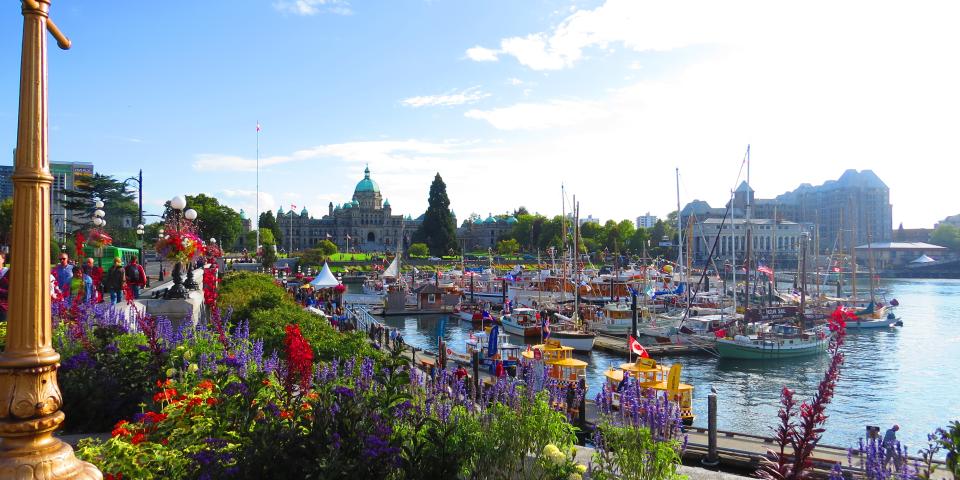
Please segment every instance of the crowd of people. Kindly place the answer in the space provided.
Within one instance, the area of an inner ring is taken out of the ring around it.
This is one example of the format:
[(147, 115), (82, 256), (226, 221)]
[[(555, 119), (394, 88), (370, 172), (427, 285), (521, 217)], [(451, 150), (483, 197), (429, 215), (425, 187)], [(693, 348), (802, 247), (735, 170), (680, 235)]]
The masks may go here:
[(129, 288), (134, 298), (138, 297), (141, 289), (147, 285), (147, 274), (134, 255), (125, 266), (120, 256), (113, 259), (113, 263), (106, 271), (91, 258), (86, 258), (84, 262), (78, 265), (71, 260), (68, 253), (62, 253), (59, 257), (59, 262), (51, 271), (51, 296), (64, 299), (70, 302), (100, 303), (109, 300), (113, 305), (124, 300), (124, 289)]

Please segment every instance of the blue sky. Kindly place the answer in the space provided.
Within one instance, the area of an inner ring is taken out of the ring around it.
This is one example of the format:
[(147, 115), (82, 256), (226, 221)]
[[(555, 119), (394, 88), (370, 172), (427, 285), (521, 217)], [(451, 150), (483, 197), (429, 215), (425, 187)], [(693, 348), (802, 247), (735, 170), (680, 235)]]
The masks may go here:
[[(763, 2), (653, 2), (626, 0), (561, 1), (345, 0), (247, 0), (194, 2), (53, 1), (52, 17), (75, 44), (71, 51), (50, 50), (50, 160), (94, 162), (97, 170), (123, 178), (144, 169), (146, 209), (153, 211), (174, 194), (205, 192), (249, 213), (254, 209), (256, 122), (260, 121), (261, 210), (306, 206), (314, 215), (349, 199), (366, 163), (396, 212), (418, 215), (425, 209), (429, 184), (436, 171), (446, 180), (452, 208), (461, 220), (471, 213), (501, 213), (521, 205), (546, 214), (559, 214), (561, 182), (581, 201), (582, 212), (606, 220), (665, 214), (676, 207), (674, 168), (680, 168), (682, 203), (698, 198), (720, 205), (734, 184), (746, 144), (753, 144), (752, 183), (759, 197), (772, 197), (805, 182), (816, 184), (839, 177), (846, 168), (873, 169), (891, 188), (895, 224), (923, 228), (960, 210), (953, 192), (957, 169), (960, 100), (955, 6), (951, 2), (911, 5), (881, 2), (805, 3), (802, 9)], [(0, 143), (7, 153), (15, 146), (21, 16), (15, 3), (0, 13)]]

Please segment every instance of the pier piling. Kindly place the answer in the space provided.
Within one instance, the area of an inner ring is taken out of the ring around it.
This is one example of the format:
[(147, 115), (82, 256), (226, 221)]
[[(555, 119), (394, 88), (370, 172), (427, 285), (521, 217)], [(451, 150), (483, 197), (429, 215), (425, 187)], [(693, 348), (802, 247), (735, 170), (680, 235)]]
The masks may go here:
[(719, 464), (719, 460), (717, 446), (717, 395), (711, 386), (711, 392), (708, 396), (708, 449), (707, 456), (701, 460), (703, 465), (712, 467)]

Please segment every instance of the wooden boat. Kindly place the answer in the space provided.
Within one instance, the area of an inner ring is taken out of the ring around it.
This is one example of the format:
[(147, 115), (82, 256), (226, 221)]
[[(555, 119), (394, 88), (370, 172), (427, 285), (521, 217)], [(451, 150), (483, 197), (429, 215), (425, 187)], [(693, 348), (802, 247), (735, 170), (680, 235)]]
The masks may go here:
[(534, 309), (522, 307), (514, 308), (510, 313), (502, 315), (500, 322), (505, 332), (514, 335), (525, 337), (539, 337), (542, 332), (541, 325), (537, 318), (537, 313)]
[(560, 321), (550, 325), (550, 329), (549, 338), (556, 340), (563, 346), (572, 347), (575, 351), (582, 352), (587, 352), (592, 351), (595, 342), (596, 334), (585, 330), (582, 326), (579, 326), (575, 320), (555, 312), (554, 317)]
[(548, 339), (545, 343), (532, 346), (521, 354), (523, 361), (532, 362), (542, 362), (546, 369), (548, 376), (564, 383), (575, 383), (585, 378), (587, 363), (573, 357), (574, 348), (561, 345), (557, 340)]
[(678, 363), (668, 368), (659, 364), (654, 359), (641, 357), (634, 363), (623, 363), (617, 368), (611, 367), (604, 373), (612, 393), (615, 405), (619, 405), (619, 394), (617, 390), (624, 378), (625, 374), (635, 381), (639, 381), (641, 388), (648, 388), (654, 390), (659, 396), (666, 392), (668, 397), (678, 404), (681, 420), (687, 425), (691, 425), (695, 418), (692, 407), (693, 393), (693, 385), (680, 383), (682, 365)]
[(796, 326), (779, 324), (767, 326), (755, 335), (737, 335), (732, 338), (725, 338), (717, 339), (715, 345), (718, 355), (722, 358), (757, 360), (774, 360), (809, 356), (825, 352), (829, 343), (830, 335), (823, 324), (809, 331), (805, 332)]

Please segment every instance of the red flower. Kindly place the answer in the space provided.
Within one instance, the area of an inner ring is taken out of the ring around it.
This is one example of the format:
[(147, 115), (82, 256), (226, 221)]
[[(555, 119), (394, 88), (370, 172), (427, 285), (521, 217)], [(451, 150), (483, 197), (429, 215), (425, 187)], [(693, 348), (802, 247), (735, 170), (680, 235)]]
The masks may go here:
[(165, 438), (163, 439), (162, 439), (160, 443), (165, 446), (168, 445), (169, 441), (169, 439)]
[(210, 397), (206, 399), (207, 406), (211, 406), (215, 405), (219, 402), (218, 401), (217, 399), (213, 397)]
[(208, 380), (204, 380), (198, 384), (198, 387), (205, 390), (211, 391), (214, 387), (214, 383), (212, 381)]
[(146, 441), (146, 437), (147, 436), (142, 433), (136, 433), (131, 440), (131, 444), (136, 445), (145, 441)]
[(105, 479), (106, 480), (120, 480), (124, 479), (122, 473), (117, 472), (119, 473), (113, 474), (106, 474)]
[(307, 341), (302, 335), (300, 328), (297, 324), (291, 324), (286, 326), (286, 335), (284, 341), (288, 365), (287, 374), (284, 385), (288, 392), (293, 392), (293, 385), (299, 385), (301, 390), (305, 391), (309, 389), (313, 365), (312, 363), (313, 357), (312, 349)]
[(280, 412), (280, 418), (284, 419), (288, 419), (292, 417), (292, 412), (288, 410), (284, 410)]

